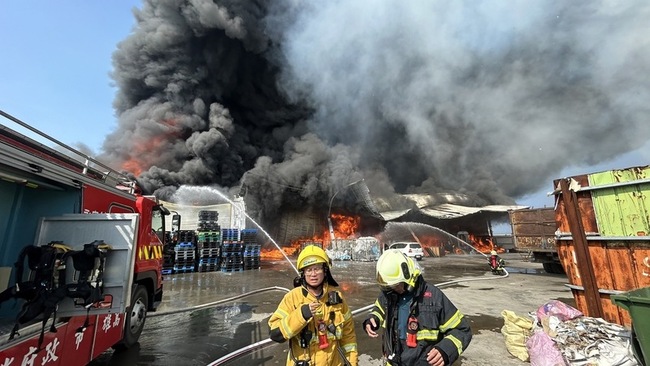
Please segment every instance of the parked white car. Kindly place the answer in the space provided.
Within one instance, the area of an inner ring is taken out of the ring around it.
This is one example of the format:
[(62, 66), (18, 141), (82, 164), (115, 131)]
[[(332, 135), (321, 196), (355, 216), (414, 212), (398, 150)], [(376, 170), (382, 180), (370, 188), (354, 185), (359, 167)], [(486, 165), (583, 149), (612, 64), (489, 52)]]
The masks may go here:
[(413, 257), (418, 261), (422, 259), (424, 255), (423, 250), (420, 244), (416, 242), (397, 242), (390, 245), (388, 249), (398, 249), (402, 252), (409, 257)]

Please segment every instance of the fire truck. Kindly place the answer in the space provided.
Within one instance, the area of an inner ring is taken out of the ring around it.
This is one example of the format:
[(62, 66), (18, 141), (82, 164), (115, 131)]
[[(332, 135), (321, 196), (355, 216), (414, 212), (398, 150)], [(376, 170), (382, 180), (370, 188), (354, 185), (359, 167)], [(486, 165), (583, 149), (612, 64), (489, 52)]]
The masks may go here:
[[(162, 261), (165, 236), (165, 216), (170, 213), (152, 196), (142, 195), (134, 179), (113, 169), (0, 110), (2, 118), (0, 129), (0, 289), (5, 298), (0, 305), (0, 365), (63, 365), (67, 366), (86, 365), (106, 350), (129, 348), (137, 343), (144, 326), (148, 310), (153, 312), (162, 300)], [(62, 254), (51, 267), (20, 255), (54, 247), (59, 248)], [(57, 275), (52, 280), (34, 279), (44, 268)], [(75, 260), (89, 253), (101, 253), (91, 258), (90, 267)], [(85, 296), (92, 291), (95, 297)], [(26, 291), (26, 286), (35, 291)]]

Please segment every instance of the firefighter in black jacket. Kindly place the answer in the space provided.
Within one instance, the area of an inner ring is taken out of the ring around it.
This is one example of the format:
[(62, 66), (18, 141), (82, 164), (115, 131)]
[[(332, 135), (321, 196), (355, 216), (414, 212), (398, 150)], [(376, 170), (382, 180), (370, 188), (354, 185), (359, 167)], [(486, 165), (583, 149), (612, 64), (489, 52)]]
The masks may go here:
[(363, 323), (364, 330), (372, 338), (380, 336), (377, 332), (380, 326), (384, 328), (383, 341), (383, 353), (389, 365), (402, 366), (431, 365), (439, 366), (450, 365), (455, 362), (470, 343), (472, 336), (469, 322), (440, 289), (426, 282), (421, 275), (421, 271), (412, 260), (398, 250), (387, 250), (379, 258), (376, 271), (377, 281), (382, 291), (369, 316)]

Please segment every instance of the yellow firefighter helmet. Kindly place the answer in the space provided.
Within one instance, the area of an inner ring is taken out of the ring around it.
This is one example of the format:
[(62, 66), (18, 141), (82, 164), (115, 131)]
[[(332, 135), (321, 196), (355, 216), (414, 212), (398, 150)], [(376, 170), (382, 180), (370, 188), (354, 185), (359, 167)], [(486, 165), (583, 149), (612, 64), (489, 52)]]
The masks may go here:
[(400, 251), (396, 249), (389, 249), (382, 254), (378, 260), (376, 267), (376, 275), (377, 283), (383, 288), (390, 288), (402, 282), (406, 283), (407, 290), (414, 289), (416, 281), (421, 272), (412, 259), (408, 257)]
[(321, 263), (325, 263), (329, 268), (331, 264), (331, 260), (323, 249), (315, 245), (308, 245), (301, 251), (298, 257), (297, 264), (298, 270), (302, 270), (306, 267), (316, 264)]

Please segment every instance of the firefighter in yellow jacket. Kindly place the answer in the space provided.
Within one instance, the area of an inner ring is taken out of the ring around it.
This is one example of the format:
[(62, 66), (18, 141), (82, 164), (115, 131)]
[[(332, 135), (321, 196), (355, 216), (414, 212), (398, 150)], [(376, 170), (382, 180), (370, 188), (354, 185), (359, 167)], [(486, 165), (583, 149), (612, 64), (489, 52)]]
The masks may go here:
[(298, 257), (297, 268), (300, 272), (300, 284), (284, 296), (277, 309), (269, 319), (270, 338), (279, 343), (289, 340), (289, 352), (286, 366), (358, 366), (358, 357), (356, 336), (351, 312), (330, 272), (331, 261), (323, 249), (317, 246), (309, 245), (302, 250)]

